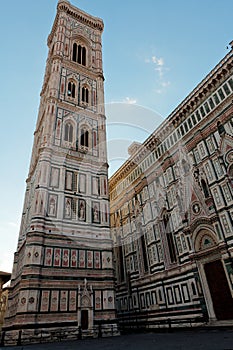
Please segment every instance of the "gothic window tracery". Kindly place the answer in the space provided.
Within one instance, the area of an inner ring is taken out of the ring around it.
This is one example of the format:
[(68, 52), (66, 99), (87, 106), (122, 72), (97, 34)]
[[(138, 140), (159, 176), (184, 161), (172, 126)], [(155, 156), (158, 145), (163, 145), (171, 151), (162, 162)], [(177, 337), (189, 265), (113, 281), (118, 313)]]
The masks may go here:
[(71, 123), (69, 122), (68, 121), (65, 125), (65, 128), (64, 132), (65, 130), (64, 136), (64, 140), (69, 142), (73, 142), (73, 127)]
[(89, 101), (89, 91), (88, 87), (82, 87), (82, 91), (81, 98), (82, 102), (87, 103), (88, 105)]
[(76, 90), (76, 84), (74, 82), (70, 81), (69, 80), (67, 94), (69, 97), (75, 98)]
[(86, 66), (87, 58), (87, 51), (86, 47), (80, 44), (77, 44), (76, 41), (73, 45), (72, 60), (77, 63), (82, 64), (80, 65)]
[(78, 214), (79, 220), (85, 221), (86, 215), (86, 204), (84, 200), (79, 200), (79, 209)]
[(141, 230), (140, 233), (140, 238), (142, 251), (142, 255), (144, 266), (144, 271), (147, 272), (148, 272), (149, 268), (148, 264), (148, 260), (147, 255), (148, 255), (146, 247), (145, 236), (143, 232)]
[(80, 145), (87, 148), (89, 147), (89, 132), (84, 126), (81, 130), (80, 141)]
[(166, 212), (163, 216), (163, 221), (164, 229), (167, 241), (169, 254), (171, 263), (175, 263), (177, 260), (175, 242), (174, 244), (173, 234), (171, 224), (171, 219), (167, 213)]

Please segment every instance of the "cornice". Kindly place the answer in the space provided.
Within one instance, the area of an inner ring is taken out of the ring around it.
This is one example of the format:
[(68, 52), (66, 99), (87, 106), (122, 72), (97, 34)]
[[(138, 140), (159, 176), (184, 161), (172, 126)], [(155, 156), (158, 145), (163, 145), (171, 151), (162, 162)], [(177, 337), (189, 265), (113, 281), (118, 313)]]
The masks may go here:
[(104, 24), (102, 20), (100, 18), (92, 16), (89, 14), (83, 11), (72, 5), (67, 1), (59, 1), (57, 5), (57, 12), (53, 26), (47, 42), (48, 46), (52, 43), (52, 39), (56, 31), (58, 24), (59, 17), (61, 13), (64, 13), (83, 24), (101, 32), (102, 32), (104, 28)]
[(233, 51), (231, 50), (210, 72), (192, 91), (177, 107), (167, 118), (166, 121), (169, 120), (174, 124), (174, 120), (183, 116), (188, 113), (194, 108), (196, 109), (206, 98), (206, 96), (214, 90), (216, 85), (218, 85), (227, 78), (229, 72), (231, 72), (233, 65)]
[(111, 192), (115, 185), (129, 174), (133, 170), (133, 166), (130, 170), (130, 164), (137, 164), (145, 157), (145, 153), (152, 149), (169, 134), (171, 127), (173, 130), (175, 125), (176, 126), (195, 110), (207, 97), (207, 95), (211, 94), (214, 89), (216, 89), (216, 85), (220, 85), (229, 76), (232, 71), (233, 65), (233, 50), (231, 50), (215, 67), (195, 88), (178, 106), (162, 123), (144, 142), (134, 155), (132, 155), (116, 172), (110, 179), (109, 187)]
[[(103, 79), (104, 82), (104, 78), (102, 69), (101, 69), (90, 67), (80, 65), (77, 63), (65, 58), (62, 58), (61, 61), (62, 68), (69, 69), (73, 71), (77, 74), (77, 73), (91, 79), (96, 80), (99, 78)], [(50, 59), (53, 60), (53, 58)], [(77, 70), (78, 67), (78, 72)]]
[[(69, 69), (74, 71), (74, 73), (82, 75), (88, 78), (89, 79), (97, 80), (98, 78), (103, 80), (104, 81), (105, 79), (103, 74), (103, 70), (101, 69), (90, 67), (82, 67), (82, 65), (78, 65), (78, 64), (69, 60), (58, 55), (52, 55), (47, 62), (48, 63), (46, 64), (51, 66), (53, 61), (58, 60), (59, 60), (62, 68)], [(44, 95), (46, 90), (47, 85), (51, 74), (47, 74), (45, 77), (41, 91), (40, 96)], [(78, 72), (77, 70), (78, 67)]]

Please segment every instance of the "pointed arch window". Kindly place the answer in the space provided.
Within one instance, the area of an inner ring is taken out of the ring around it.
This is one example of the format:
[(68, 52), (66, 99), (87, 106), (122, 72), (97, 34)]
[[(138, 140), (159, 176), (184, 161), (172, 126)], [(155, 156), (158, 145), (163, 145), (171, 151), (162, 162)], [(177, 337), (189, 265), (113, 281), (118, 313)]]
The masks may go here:
[(77, 57), (77, 61), (80, 65), (82, 61), (82, 49), (81, 45), (78, 45)]
[(68, 122), (68, 123), (65, 124), (65, 131), (64, 140), (69, 142), (73, 142), (73, 128), (72, 124)]
[(78, 63), (80, 63), (85, 66), (86, 66), (86, 48), (85, 47), (81, 47), (80, 51), (81, 49), (81, 62)]
[(87, 52), (86, 47), (83, 46), (79, 44), (78, 46), (77, 43), (74, 43), (73, 46), (72, 59), (73, 61), (78, 63), (84, 66), (86, 66), (87, 56)]
[(122, 244), (120, 236), (118, 236), (118, 241), (119, 243), (117, 248), (116, 249), (116, 253), (118, 257), (119, 261), (118, 270), (118, 277), (120, 282), (123, 282), (125, 279), (124, 262), (124, 257), (123, 248), (123, 244)]
[(68, 88), (67, 95), (70, 97), (75, 98), (76, 86), (77, 85), (73, 82), (69, 82), (68, 84)]
[(84, 128), (82, 128), (81, 131), (81, 135), (80, 142), (81, 146), (88, 147), (89, 147), (89, 134), (88, 130), (87, 130)]
[(73, 45), (73, 49), (72, 60), (75, 62), (77, 62), (77, 45), (75, 42)]
[(82, 102), (87, 103), (89, 103), (89, 91), (87, 87), (82, 87)]
[(204, 179), (202, 179), (201, 182), (201, 184), (205, 198), (208, 198), (210, 196), (209, 193), (208, 187)]
[(163, 218), (163, 222), (166, 236), (168, 247), (170, 257), (170, 261), (171, 263), (175, 263), (177, 261), (177, 257), (175, 244), (174, 242), (172, 230), (171, 225), (171, 218), (168, 214), (164, 214)]
[(145, 236), (144, 234), (141, 234), (140, 237), (142, 251), (142, 255), (144, 266), (144, 271), (147, 272), (148, 272), (149, 267), (148, 264), (148, 260), (146, 247)]

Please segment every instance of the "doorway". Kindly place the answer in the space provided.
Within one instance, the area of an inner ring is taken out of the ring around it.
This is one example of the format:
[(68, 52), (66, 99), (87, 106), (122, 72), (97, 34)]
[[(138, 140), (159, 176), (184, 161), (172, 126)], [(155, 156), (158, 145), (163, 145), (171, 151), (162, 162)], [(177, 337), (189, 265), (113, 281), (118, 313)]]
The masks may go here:
[(233, 319), (233, 301), (224, 269), (221, 260), (215, 260), (217, 261), (210, 262), (204, 265), (204, 269), (211, 296), (216, 317), (219, 320), (224, 320)]
[(88, 328), (88, 310), (81, 310), (81, 326), (82, 330), (87, 330)]

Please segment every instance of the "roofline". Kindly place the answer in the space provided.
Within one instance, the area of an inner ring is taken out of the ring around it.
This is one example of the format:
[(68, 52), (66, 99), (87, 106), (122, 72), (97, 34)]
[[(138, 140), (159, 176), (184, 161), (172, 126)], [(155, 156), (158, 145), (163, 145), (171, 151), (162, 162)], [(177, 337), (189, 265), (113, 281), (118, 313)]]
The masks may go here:
[[(119, 181), (122, 177), (122, 172), (127, 172), (128, 169), (132, 167), (134, 163), (139, 163), (133, 161), (137, 157), (141, 157), (144, 152), (148, 149), (150, 149), (151, 142), (153, 145), (162, 137), (158, 135), (167, 128), (168, 129), (172, 126), (173, 129), (175, 124), (177, 124), (187, 113), (190, 114), (193, 108), (196, 109), (197, 105), (201, 104), (204, 95), (209, 91), (211, 83), (214, 79), (218, 80), (224, 72), (224, 70), (230, 62), (233, 67), (233, 40), (228, 44), (231, 46), (231, 50), (210, 72), (187, 96), (164, 120), (151, 134), (142, 144), (140, 148), (122, 164), (118, 170), (111, 176), (109, 180), (110, 186), (113, 181)], [(199, 103), (193, 103), (196, 99), (200, 101)]]

